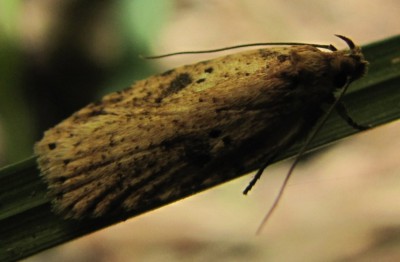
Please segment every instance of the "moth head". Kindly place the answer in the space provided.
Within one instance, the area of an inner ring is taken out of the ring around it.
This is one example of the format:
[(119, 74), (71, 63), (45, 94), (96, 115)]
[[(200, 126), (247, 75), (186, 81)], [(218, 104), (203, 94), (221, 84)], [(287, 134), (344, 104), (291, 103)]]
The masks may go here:
[(334, 78), (334, 84), (338, 87), (342, 87), (347, 81), (351, 82), (362, 77), (367, 71), (368, 62), (364, 58), (363, 54), (360, 47), (354, 44), (352, 40), (344, 36), (335, 35), (344, 41), (345, 41), (349, 48), (348, 50), (333, 52), (335, 53), (334, 66), (337, 72)]

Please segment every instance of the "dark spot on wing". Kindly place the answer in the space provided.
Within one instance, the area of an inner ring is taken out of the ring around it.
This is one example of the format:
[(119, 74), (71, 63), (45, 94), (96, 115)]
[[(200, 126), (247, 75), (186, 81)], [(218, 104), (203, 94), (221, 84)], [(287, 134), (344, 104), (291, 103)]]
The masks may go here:
[(48, 146), (50, 150), (54, 150), (56, 148), (57, 144), (55, 143), (49, 143)]
[(189, 85), (193, 82), (192, 77), (187, 73), (182, 73), (178, 75), (177, 75), (163, 91), (161, 95), (153, 100), (157, 103), (161, 103), (164, 98), (169, 96), (175, 93), (177, 93)]
[(58, 182), (63, 183), (68, 179), (64, 176), (59, 176), (61, 177), (57, 177)]
[(202, 79), (199, 79), (195, 82), (197, 83), (201, 83), (205, 81), (207, 79), (204, 78), (200, 78)]
[(278, 55), (277, 58), (279, 61), (279, 62), (283, 62), (287, 60), (289, 58), (288, 55)]
[(104, 108), (103, 107), (99, 107), (101, 108), (94, 109), (86, 115), (88, 116), (86, 117), (91, 117), (100, 115), (104, 115), (107, 114), (104, 110)]
[(184, 88), (188, 85), (192, 83), (193, 80), (192, 79), (190, 75), (191, 74), (185, 73), (181, 73), (183, 74), (179, 74), (171, 83), (169, 87), (171, 89), (174, 91), (178, 91)]
[(212, 73), (213, 71), (213, 67), (209, 67), (205, 69), (204, 72), (207, 73)]
[(183, 89), (187, 86), (192, 83), (193, 80), (192, 79), (189, 73), (183, 73), (178, 75), (172, 80), (172, 81), (165, 91), (165, 97), (171, 94), (176, 93)]

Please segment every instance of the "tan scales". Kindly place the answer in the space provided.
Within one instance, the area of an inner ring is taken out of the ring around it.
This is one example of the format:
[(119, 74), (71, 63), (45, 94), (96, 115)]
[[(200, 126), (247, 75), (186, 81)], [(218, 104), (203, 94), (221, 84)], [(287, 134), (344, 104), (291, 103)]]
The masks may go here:
[[(195, 192), (199, 188), (215, 184), (216, 180), (226, 180), (244, 172), (243, 166), (267, 161), (289, 147), (294, 142), (306, 135), (323, 113), (322, 105), (332, 103), (333, 92), (342, 87), (348, 79), (355, 80), (366, 72), (366, 63), (359, 48), (346, 38), (342, 38), (349, 44), (351, 50), (325, 52), (309, 45), (252, 50), (177, 68), (137, 82), (130, 88), (107, 95), (99, 102), (90, 104), (46, 132), (42, 140), (35, 145), (35, 152), (42, 175), (49, 188), (49, 194), (53, 199), (54, 210), (65, 217), (78, 219), (130, 212), (142, 209), (155, 203), (166, 203)], [(224, 174), (224, 178), (212, 174)]]

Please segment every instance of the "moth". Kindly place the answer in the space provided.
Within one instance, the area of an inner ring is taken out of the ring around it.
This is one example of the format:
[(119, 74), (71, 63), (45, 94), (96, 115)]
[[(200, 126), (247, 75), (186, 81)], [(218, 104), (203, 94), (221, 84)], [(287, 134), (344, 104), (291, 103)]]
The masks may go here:
[[(297, 141), (306, 137), (324, 113), (325, 105), (334, 105), (341, 116), (352, 126), (358, 129), (363, 129), (349, 117), (343, 105), (335, 97), (335, 91), (343, 89), (366, 73), (367, 65), (360, 48), (347, 37), (339, 36), (350, 46), (348, 50), (338, 51), (332, 46), (327, 47), (328, 51), (319, 50), (318, 45), (300, 44), (284, 47), (272, 47), (242, 52), (173, 69), (137, 82), (129, 88), (104, 96), (101, 101), (89, 104), (46, 132), (42, 140), (36, 143), (34, 149), (42, 176), (47, 184), (55, 212), (66, 218), (77, 219), (133, 214), (151, 209), (190, 195), (258, 168), (262, 169), (277, 156)], [(246, 193), (260, 176), (260, 172), (246, 189)]]

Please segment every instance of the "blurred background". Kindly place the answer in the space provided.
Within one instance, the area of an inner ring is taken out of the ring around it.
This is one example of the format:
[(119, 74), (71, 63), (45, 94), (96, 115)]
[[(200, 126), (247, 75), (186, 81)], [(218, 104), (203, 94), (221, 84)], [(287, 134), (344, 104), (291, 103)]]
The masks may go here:
[[(177, 66), (215, 57), (222, 54), (184, 56), (148, 61), (139, 59), (139, 54), (150, 55), (189, 50), (202, 50), (246, 43), (279, 41), (321, 43), (331, 43), (338, 47), (345, 47), (333, 34), (342, 34), (348, 36), (361, 45), (399, 34), (400, 1), (394, 0), (281, 1), (277, 0), (119, 0), (111, 1), (77, 0), (63, 1), (41, 0), (1, 0), (0, 7), (0, 166), (20, 160), (31, 155), (33, 143), (41, 138), (43, 131), (57, 123), (78, 109), (112, 91), (128, 87), (135, 81)], [(41, 253), (25, 261), (266, 261), (396, 261), (400, 260), (400, 171), (399, 138), (400, 125), (398, 121), (349, 138), (315, 154), (299, 165), (279, 207), (261, 235), (255, 237), (255, 231), (275, 196), (291, 161), (283, 162), (268, 168), (262, 179), (246, 198), (241, 193), (252, 177), (246, 176), (205, 192)]]

